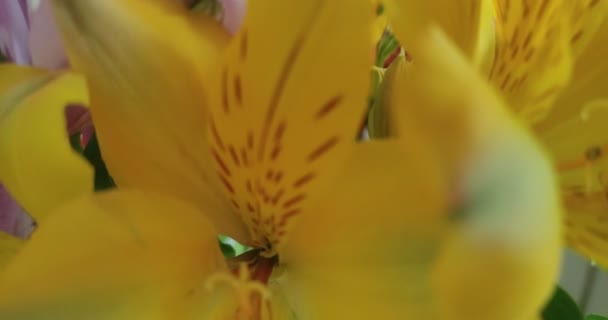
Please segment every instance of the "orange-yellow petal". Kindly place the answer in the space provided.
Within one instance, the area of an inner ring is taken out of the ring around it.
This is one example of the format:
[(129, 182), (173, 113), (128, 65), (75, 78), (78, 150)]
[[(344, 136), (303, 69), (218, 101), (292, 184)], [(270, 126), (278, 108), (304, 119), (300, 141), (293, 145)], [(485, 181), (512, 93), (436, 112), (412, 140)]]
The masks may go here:
[(210, 151), (215, 159), (215, 177), (222, 183), (225, 198), (232, 202), (234, 209), (247, 224), (254, 239), (253, 245), (266, 248), (270, 255), (279, 242), (291, 217), (301, 213), (303, 205), (323, 194), (336, 169), (351, 151), (365, 112), (369, 86), (369, 55), (373, 48), (368, 41), (355, 41), (355, 39), (369, 39), (372, 11), (369, 1), (334, 0), (330, 1), (318, 0), (289, 2), (282, 0), (260, 0), (250, 2), (244, 24), (229, 47), (224, 60), (218, 67), (213, 88), (209, 95), (212, 99), (209, 131)]
[(415, 61), (418, 54), (417, 42), (420, 34), (432, 24), (438, 24), (449, 36), (465, 54), (469, 58), (478, 66), (484, 70), (494, 39), (494, 20), (491, 0), (470, 0), (462, 1), (440, 0), (417, 1), (399, 0), (386, 0), (385, 3), (390, 20), (390, 24), (401, 43)]
[(399, 142), (373, 140), (358, 145), (352, 158), (342, 169), (332, 189), (318, 205), (310, 206), (306, 213), (294, 218), (294, 223), (278, 256), (283, 272), (275, 280), (297, 318), (315, 319), (430, 319), (434, 309), (429, 282), (435, 257), (447, 225), (445, 185), (441, 184), (438, 167), (425, 144), (413, 144), (406, 150)]
[(113, 178), (119, 187), (134, 187), (160, 191), (199, 205), (211, 218), (220, 232), (247, 243), (247, 235), (244, 227), (230, 209), (229, 202), (220, 197), (215, 184), (215, 177), (208, 152), (206, 123), (208, 103), (208, 86), (218, 80), (209, 75), (209, 67), (218, 63), (218, 56), (228, 40), (227, 32), (212, 18), (199, 15), (193, 16), (178, 2), (167, 0), (150, 1), (126, 0), (76, 1), (54, 1), (58, 23), (64, 36), (71, 65), (86, 76), (91, 94), (91, 110), (103, 157)]
[(64, 110), (68, 103), (87, 103), (87, 97), (83, 79), (73, 74), (53, 75), (41, 75), (40, 72), (8, 65), (1, 65), (0, 73), (6, 72), (16, 80), (12, 86), (0, 84), (0, 89), (4, 89), (0, 98), (0, 179), (21, 206), (37, 220), (43, 220), (51, 209), (75, 197), (92, 192), (93, 188), (93, 172), (87, 161), (72, 150), (69, 143)]
[(519, 0), (515, 1), (503, 0), (494, 0), (497, 14), (496, 19), (496, 29), (497, 37), (492, 66), (489, 75), (489, 79), (504, 95), (508, 103), (519, 116), (527, 123), (536, 123), (546, 117), (555, 99), (563, 88), (568, 84), (571, 75), (572, 61), (570, 46), (570, 35), (571, 31), (570, 18), (571, 4), (577, 1), (557, 0), (553, 1), (537, 0)]
[(169, 197), (136, 191), (114, 191), (109, 193), (92, 195), (75, 200), (61, 207), (42, 223), (27, 244), (2, 275), (0, 286), (0, 318), (8, 319), (193, 319), (195, 314), (210, 311), (204, 309), (214, 298), (204, 286), (210, 274), (226, 269), (217, 242), (216, 235), (209, 221), (193, 207)]
[(9, 264), (22, 247), (24, 240), (15, 237), (0, 231), (0, 271), (1, 273), (8, 264)]

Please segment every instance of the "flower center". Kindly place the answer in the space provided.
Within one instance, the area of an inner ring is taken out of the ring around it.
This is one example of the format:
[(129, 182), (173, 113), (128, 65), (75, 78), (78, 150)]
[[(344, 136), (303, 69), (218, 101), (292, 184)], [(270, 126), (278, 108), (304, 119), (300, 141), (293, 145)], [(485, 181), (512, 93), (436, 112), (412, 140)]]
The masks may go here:
[(263, 320), (271, 318), (271, 294), (267, 286), (271, 274), (278, 261), (278, 257), (276, 256), (269, 258), (263, 257), (260, 250), (254, 249), (227, 261), (231, 272), (227, 272), (217, 273), (210, 277), (207, 283), (208, 290), (211, 290), (221, 285), (226, 285), (233, 290), (237, 304), (234, 316), (235, 320)]

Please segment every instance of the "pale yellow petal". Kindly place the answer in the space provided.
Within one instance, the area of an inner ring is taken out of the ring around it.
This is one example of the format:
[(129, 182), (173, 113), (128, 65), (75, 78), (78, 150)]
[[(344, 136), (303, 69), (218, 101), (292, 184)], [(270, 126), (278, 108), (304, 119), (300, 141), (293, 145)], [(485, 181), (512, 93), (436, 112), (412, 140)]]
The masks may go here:
[(211, 301), (204, 283), (212, 273), (226, 269), (217, 242), (216, 235), (209, 221), (193, 207), (171, 198), (156, 194), (131, 191), (114, 191), (81, 198), (63, 206), (53, 213), (45, 223), (41, 224), (27, 244), (6, 270), (0, 283), (0, 318), (6, 319), (193, 319)]
[(550, 1), (540, 0), (495, 0), (497, 14), (496, 21), (496, 29), (497, 37), (492, 68), (489, 74), (489, 79), (504, 95), (509, 104), (518, 115), (527, 123), (536, 123), (542, 120), (550, 110), (553, 102), (563, 88), (568, 84), (571, 75), (572, 59), (570, 48), (570, 38), (571, 28), (569, 15), (571, 8), (570, 3), (575, 1), (561, 0)]
[[(0, 178), (5, 186), (26, 211), (39, 221), (45, 218), (49, 211), (66, 201), (78, 196), (89, 193), (93, 190), (93, 172), (87, 161), (70, 148), (64, 110), (68, 103), (88, 103), (87, 95), (82, 78), (70, 73), (56, 76), (36, 76), (28, 80), (16, 81), (12, 87), (7, 86), (0, 99)], [(1, 66), (0, 73), (4, 70), (11, 72), (16, 71), (15, 67)], [(24, 75), (33, 72), (26, 69)]]
[(407, 144), (410, 134), (422, 131), (430, 138), (429, 145), (434, 147), (453, 192), (451, 229), (446, 238), (434, 266), (432, 285), (441, 319), (522, 319), (539, 312), (552, 291), (559, 267), (561, 240), (561, 211), (551, 165), (522, 123), (505, 107), (494, 92), (442, 33), (434, 29), (421, 44), (423, 54), (417, 61), (416, 67), (402, 78), (403, 91), (396, 93), (394, 104), (402, 108), (398, 115), (400, 136)]
[(393, 141), (372, 141), (358, 145), (351, 160), (346, 164), (332, 190), (320, 205), (311, 207), (306, 213), (294, 218), (293, 228), (286, 237), (286, 241), (278, 256), (284, 272), (275, 279), (297, 319), (431, 319), (434, 309), (429, 283), (433, 264), (448, 221), (446, 188), (441, 183), (439, 170), (426, 145), (413, 143), (406, 150), (400, 143)]
[(351, 151), (365, 112), (369, 87), (369, 56), (373, 49), (368, 41), (354, 41), (354, 39), (369, 39), (372, 11), (369, 1), (336, 0), (332, 1), (319, 0), (290, 2), (282, 0), (258, 0), (250, 3), (244, 24), (229, 47), (224, 61), (218, 68), (212, 93), (210, 133), (211, 152), (215, 159), (216, 176), (223, 185), (225, 197), (233, 203), (234, 209), (248, 225), (256, 246), (265, 247), (270, 255), (280, 240), (291, 217), (301, 213), (302, 205), (323, 194), (335, 170)]
[(217, 64), (219, 54), (228, 40), (227, 32), (210, 17), (190, 15), (183, 6), (171, 0), (144, 1), (136, 0), (105, 0), (79, 1), (63, 0), (54, 2), (60, 28), (65, 38), (71, 65), (87, 77), (91, 93), (91, 109), (103, 157), (113, 178), (119, 187), (134, 187), (161, 191), (200, 205), (216, 224), (220, 232), (247, 243), (247, 235), (244, 227), (230, 210), (229, 203), (219, 196), (209, 155), (206, 136), (207, 100), (207, 86), (216, 81), (208, 72), (209, 66)]
[(391, 27), (406, 50), (416, 59), (419, 49), (416, 47), (419, 35), (432, 24), (438, 24), (467, 56), (478, 66), (484, 70), (494, 40), (494, 25), (492, 0), (469, 0), (463, 1), (441, 0), (416, 1), (402, 0), (389, 0), (385, 1)]

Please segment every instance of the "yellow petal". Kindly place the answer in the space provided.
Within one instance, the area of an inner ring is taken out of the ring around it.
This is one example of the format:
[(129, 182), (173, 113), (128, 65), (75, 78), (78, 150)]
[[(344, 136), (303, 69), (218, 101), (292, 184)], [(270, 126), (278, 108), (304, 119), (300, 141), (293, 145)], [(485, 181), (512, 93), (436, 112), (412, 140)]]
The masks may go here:
[(403, 78), (403, 90), (395, 99), (395, 104), (402, 108), (399, 118), (403, 140), (408, 144), (410, 132), (422, 131), (431, 138), (429, 145), (434, 146), (453, 191), (451, 228), (438, 255), (431, 280), (440, 319), (524, 319), (538, 313), (552, 292), (560, 260), (560, 226), (561, 212), (551, 165), (530, 135), (498, 99), (482, 78), (476, 75), (470, 64), (440, 32), (434, 29), (420, 45), (421, 54), (414, 69)]
[(440, 184), (438, 169), (424, 144), (413, 144), (406, 150), (398, 142), (377, 140), (358, 145), (352, 158), (341, 172), (337, 182), (321, 204), (310, 207), (310, 211), (295, 218), (293, 225), (279, 254), (284, 272), (276, 281), (285, 295), (288, 303), (297, 318), (310, 319), (431, 319), (433, 308), (429, 280), (433, 262), (447, 221), (445, 186)]
[(42, 224), (2, 276), (0, 284), (0, 317), (4, 319), (191, 319), (211, 299), (204, 286), (207, 276), (225, 268), (215, 233), (208, 220), (193, 207), (171, 198), (155, 194), (132, 191), (115, 191), (81, 198), (61, 207)]
[(94, 1), (62, 1), (54, 1), (60, 28), (63, 32), (72, 66), (86, 75), (91, 93), (91, 111), (96, 128), (103, 157), (113, 178), (119, 187), (134, 187), (161, 191), (200, 205), (216, 224), (220, 232), (247, 243), (247, 236), (244, 227), (230, 211), (229, 203), (220, 197), (215, 189), (215, 174), (210, 163), (206, 141), (207, 85), (218, 80), (209, 76), (208, 67), (217, 63), (219, 52), (229, 39), (226, 31), (210, 17), (191, 16), (179, 2), (167, 0), (156, 1), (122, 0)]
[[(572, 39), (573, 48), (578, 55), (571, 84), (561, 93), (548, 117), (535, 128), (550, 153), (560, 174), (560, 182), (565, 203), (568, 211), (566, 221), (566, 239), (569, 245), (583, 254), (606, 266), (608, 262), (606, 254), (608, 247), (608, 226), (604, 224), (608, 216), (605, 209), (606, 201), (604, 195), (608, 187), (608, 181), (606, 177), (608, 145), (606, 121), (608, 121), (608, 96), (604, 85), (608, 80), (608, 64), (605, 59), (608, 54), (608, 24), (606, 18), (608, 3), (604, 1), (580, 1), (573, 16), (578, 17), (577, 30)], [(585, 3), (587, 12), (579, 7)]]
[(491, 0), (470, 0), (462, 1), (440, 0), (417, 1), (399, 0), (386, 0), (387, 13), (390, 19), (390, 24), (402, 44), (415, 61), (418, 54), (417, 40), (422, 31), (426, 29), (430, 24), (438, 24), (470, 59), (478, 66), (482, 67), (494, 40), (494, 27), (492, 5)]
[(511, 107), (528, 123), (535, 123), (543, 119), (547, 114), (560, 91), (568, 82), (571, 74), (572, 60), (570, 49), (570, 3), (575, 1), (558, 0), (554, 1), (536, 0), (519, 0), (515, 1), (503, 0), (495, 0), (497, 13), (496, 24), (497, 39), (493, 62), (489, 75), (490, 80), (506, 97)]
[(23, 244), (23, 240), (12, 236), (1, 231), (0, 232), (0, 272), (4, 270), (5, 266), (9, 264), (21, 248)]
[(233, 203), (234, 209), (248, 225), (256, 246), (266, 247), (270, 255), (278, 243), (291, 217), (300, 213), (303, 205), (323, 193), (336, 168), (350, 153), (365, 112), (369, 87), (369, 56), (372, 49), (368, 41), (354, 41), (354, 39), (369, 39), (372, 10), (369, 2), (345, 0), (325, 1), (321, 0), (290, 2), (279, 0), (259, 0), (250, 3), (244, 24), (228, 49), (225, 59), (218, 69), (212, 93), (211, 114), (209, 133), (212, 154), (216, 161), (216, 176), (223, 184), (225, 197)]
[[(69, 144), (64, 109), (68, 103), (88, 103), (83, 80), (74, 74), (65, 74), (57, 77), (45, 76), (36, 76), (27, 81), (16, 81), (13, 87), (8, 87), (0, 99), (0, 178), (5, 186), (19, 203), (38, 221), (43, 220), (50, 210), (74, 197), (91, 192), (93, 188), (93, 172), (86, 160), (74, 152)], [(14, 67), (3, 65), (0, 71), (7, 70), (9, 75), (20, 76)], [(22, 75), (32, 74), (31, 70), (24, 69)]]

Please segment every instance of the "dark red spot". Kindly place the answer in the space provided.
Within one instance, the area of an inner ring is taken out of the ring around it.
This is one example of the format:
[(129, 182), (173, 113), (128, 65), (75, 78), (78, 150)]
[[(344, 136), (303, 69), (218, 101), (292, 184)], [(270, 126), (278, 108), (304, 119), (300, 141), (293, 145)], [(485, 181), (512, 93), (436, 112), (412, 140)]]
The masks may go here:
[(252, 131), (249, 131), (247, 135), (247, 146), (249, 149), (253, 149), (254, 145), (254, 135)]
[(319, 109), (315, 116), (315, 119), (318, 120), (326, 116), (338, 106), (342, 99), (342, 97), (340, 96), (336, 96), (330, 100), (324, 105)]
[(271, 153), (270, 158), (273, 161), (275, 161), (278, 157), (281, 151), (281, 147), (278, 145), (274, 147)]
[(310, 162), (314, 161), (330, 150), (334, 147), (335, 147), (339, 140), (338, 137), (332, 137), (318, 147), (312, 152), (310, 153), (308, 157), (308, 161)]
[(210, 118), (210, 125), (212, 133), (213, 136), (217, 146), (218, 146), (221, 151), (225, 151), (224, 143), (223, 142), (220, 136), (216, 126), (215, 122), (213, 118)]
[(224, 112), (227, 113), (229, 112), (229, 107), (228, 92), (227, 88), (228, 76), (228, 72), (226, 68), (224, 68), (222, 74), (222, 102)]
[(598, 4), (599, 2), (599, 0), (592, 0), (589, 4), (589, 8), (591, 8)]
[(274, 138), (277, 143), (280, 142), (285, 132), (286, 126), (286, 125), (285, 121), (283, 121), (276, 127)]
[(288, 209), (294, 205), (300, 202), (306, 198), (306, 196), (305, 194), (301, 194), (291, 198), (284, 203), (283, 202), (283, 207), (284, 209)]
[(221, 174), (218, 174), (222, 182), (226, 188), (231, 194), (235, 194), (235, 192), (234, 188), (230, 182)]
[(225, 175), (229, 176), (230, 178), (231, 174), (231, 173), (226, 164), (219, 154), (217, 153), (215, 149), (212, 148), (211, 151), (214, 158), (219, 167), (221, 168)]
[(280, 171), (276, 173), (274, 178), (274, 182), (276, 183), (280, 182), (283, 176), (283, 172)]
[(296, 188), (302, 187), (304, 185), (311, 181), (315, 176), (313, 173), (309, 173), (299, 178), (293, 183), (293, 187)]
[(573, 44), (579, 40), (582, 35), (583, 31), (581, 30), (579, 31), (575, 34), (572, 36), (571, 40), (571, 44)]
[(242, 89), (241, 80), (239, 75), (236, 75), (234, 79), (234, 91), (236, 100), (239, 105), (242, 106)]
[(252, 185), (250, 180), (248, 179), (246, 182), (246, 187), (247, 191), (251, 194), (253, 194), (253, 190)]
[(273, 176), (274, 176), (274, 172), (272, 170), (268, 170), (266, 174), (266, 179), (268, 180), (272, 180)]
[(236, 166), (240, 166), (240, 162), (236, 152), (233, 146), (231, 145), (228, 147), (229, 151), (229, 152), (233, 161)]

